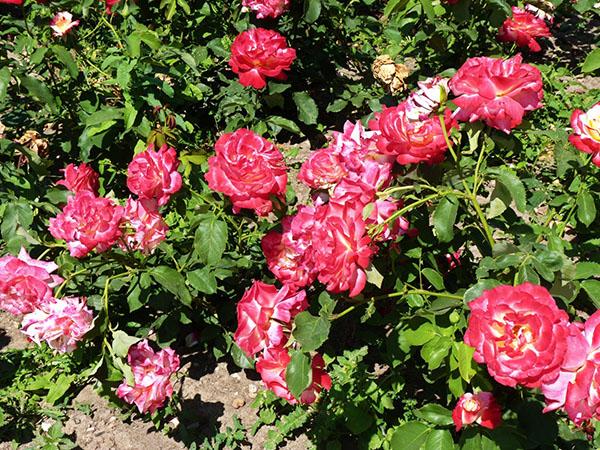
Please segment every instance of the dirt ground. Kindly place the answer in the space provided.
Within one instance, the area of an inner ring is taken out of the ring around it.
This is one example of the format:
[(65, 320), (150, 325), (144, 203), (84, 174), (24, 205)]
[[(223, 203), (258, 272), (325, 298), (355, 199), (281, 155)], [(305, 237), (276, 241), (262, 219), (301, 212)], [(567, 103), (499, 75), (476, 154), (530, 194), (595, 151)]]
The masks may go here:
[[(151, 423), (137, 416), (123, 422), (121, 412), (113, 407), (90, 386), (86, 386), (75, 398), (62, 430), (83, 450), (181, 450), (187, 447), (185, 442), (191, 439), (198, 444), (234, 425), (234, 416), (238, 417), (246, 428), (250, 428), (257, 419), (257, 414), (251, 403), (262, 386), (260, 381), (249, 379), (245, 372), (224, 362), (206, 364), (206, 359), (201, 354), (185, 359), (180, 374), (186, 374), (173, 385), (180, 394), (182, 413), (170, 422), (172, 433), (168, 436), (156, 430)], [(19, 321), (9, 314), (0, 312), (0, 352), (9, 349), (22, 349), (30, 345), (19, 330)], [(259, 450), (263, 448), (269, 427), (262, 427), (243, 449)], [(288, 450), (306, 450), (312, 446), (304, 434), (282, 447)], [(12, 445), (0, 442), (0, 450), (10, 450)]]

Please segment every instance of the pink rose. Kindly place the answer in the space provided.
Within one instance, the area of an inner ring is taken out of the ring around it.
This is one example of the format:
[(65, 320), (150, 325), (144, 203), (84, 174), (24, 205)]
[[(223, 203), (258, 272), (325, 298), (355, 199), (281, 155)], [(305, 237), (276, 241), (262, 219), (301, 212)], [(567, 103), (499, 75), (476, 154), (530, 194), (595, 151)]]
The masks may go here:
[(304, 291), (294, 292), (289, 286), (285, 285), (279, 290), (274, 286), (256, 280), (251, 287), (245, 293), (237, 306), (238, 327), (234, 335), (234, 339), (238, 346), (250, 357), (267, 347), (279, 345), (285, 341), (284, 330), (282, 323), (289, 324), (295, 315), (306, 309), (308, 305)]
[(99, 197), (88, 191), (81, 191), (68, 199), (68, 203), (57, 217), (50, 219), (49, 231), (55, 239), (64, 239), (72, 257), (82, 258), (94, 249), (99, 253), (106, 251), (114, 244), (121, 235), (120, 226), (124, 211), (123, 207), (115, 204), (111, 199)]
[(566, 312), (558, 308), (550, 293), (543, 287), (529, 283), (525, 283), (517, 286), (501, 286), (486, 291), (478, 298), (469, 303), (471, 313), (464, 339), (466, 344), (475, 348), (474, 360), (479, 363), (485, 363), (491, 376), (501, 384), (512, 387), (519, 385), (531, 388), (539, 387), (545, 383), (552, 383), (557, 377), (566, 354), (569, 331), (569, 321)]
[(410, 228), (410, 223), (403, 217), (399, 217), (389, 224), (388, 221), (403, 205), (403, 201), (383, 200), (378, 200), (374, 202), (370, 215), (366, 218), (366, 226), (379, 227), (380, 231), (373, 239), (377, 241), (392, 241), (397, 240), (398, 236), (406, 234)]
[(289, 9), (290, 0), (242, 0), (242, 6), (255, 12), (258, 19), (271, 18), (277, 18)]
[(64, 178), (55, 184), (65, 186), (70, 192), (77, 193), (81, 191), (87, 191), (91, 192), (95, 195), (98, 195), (99, 181), (99, 174), (85, 163), (83, 163), (78, 166), (73, 164), (68, 164), (64, 170), (63, 168)]
[(86, 305), (86, 298), (70, 297), (68, 298), (56, 299), (52, 298), (39, 305), (34, 311), (24, 316), (22, 323), (22, 332), (39, 346), (43, 340), (53, 349), (61, 353), (72, 352), (76, 347), (78, 342), (82, 340), (85, 334), (93, 328), (93, 313)]
[(177, 171), (179, 164), (175, 149), (163, 145), (158, 151), (154, 151), (154, 146), (151, 144), (146, 150), (134, 156), (128, 167), (127, 178), (127, 185), (130, 191), (141, 198), (156, 199), (159, 206), (165, 205), (169, 200), (171, 195), (179, 191), (182, 185), (182, 180), (181, 176)]
[(237, 214), (242, 208), (253, 209), (260, 216), (268, 215), (273, 209), (272, 197), (276, 197), (282, 202), (284, 201), (287, 181), (287, 169), (281, 152), (270, 142), (250, 130), (240, 129), (232, 133), (227, 133), (221, 136), (215, 145), (216, 155), (208, 158), (209, 170), (205, 175), (209, 187), (228, 196), (233, 204), (233, 211)]
[[(299, 402), (289, 391), (285, 378), (286, 369), (291, 360), (287, 349), (283, 347), (269, 347), (260, 355), (256, 363), (256, 370), (260, 375), (265, 386), (276, 394), (277, 396), (286, 400), (291, 404), (295, 404)], [(312, 383), (301, 395), (299, 401), (303, 404), (309, 404), (315, 402), (318, 394), (322, 389), (329, 390), (331, 387), (331, 377), (324, 371), (325, 364), (323, 358), (317, 353), (313, 358), (311, 366), (312, 368)]]
[(514, 42), (520, 47), (528, 47), (533, 52), (538, 52), (542, 50), (536, 39), (538, 37), (548, 37), (552, 35), (543, 19), (538, 18), (533, 14), (520, 8), (512, 6), (512, 12), (513, 14), (511, 18), (507, 18), (499, 30), (498, 39), (503, 42)]
[(64, 280), (56, 275), (50, 274), (59, 268), (55, 263), (36, 260), (31, 258), (25, 249), (21, 248), (18, 258), (8, 254), (0, 259), (0, 308), (14, 315), (30, 313), (53, 296), (52, 288), (60, 284)]
[(120, 0), (104, 0), (105, 4), (105, 10), (106, 14), (110, 14), (114, 13), (113, 8), (114, 8), (119, 4)]
[(454, 113), (456, 120), (474, 122), (481, 119), (489, 126), (503, 131), (507, 134), (521, 123), (525, 113), (542, 107), (543, 91), (543, 85), (540, 71), (531, 65), (523, 64), (521, 54), (507, 60), (484, 57), (471, 58), (467, 60), (450, 81), (450, 88), (457, 97), (452, 101), (459, 107)]
[(491, 392), (481, 392), (476, 394), (466, 393), (460, 397), (452, 413), (452, 416), (457, 432), (466, 425), (477, 423), (486, 428), (493, 429), (500, 425), (502, 421), (502, 410)]
[(313, 189), (328, 189), (336, 184), (348, 174), (340, 158), (328, 148), (318, 150), (311, 154), (308, 159), (302, 165), (297, 179)]
[[(381, 134), (378, 139), (377, 146), (382, 153), (396, 156), (396, 161), (403, 165), (422, 162), (433, 164), (443, 161), (448, 147), (443, 133), (441, 119), (436, 116), (417, 121), (411, 120), (407, 114), (407, 103), (403, 102), (396, 107), (388, 108), (384, 107), (381, 113), (376, 114), (375, 119), (368, 124), (371, 129), (378, 130)], [(445, 110), (445, 121), (446, 133), (450, 134), (452, 128), (458, 128), (456, 122), (452, 119), (450, 111)]]
[(234, 73), (238, 74), (240, 83), (245, 86), (250, 86), (257, 89), (265, 88), (267, 78), (272, 78), (280, 80), (286, 79), (285, 71), (290, 70), (292, 64), (296, 57), (296, 50), (288, 47), (285, 38), (275, 31), (262, 28), (252, 28), (238, 35), (231, 46), (231, 56), (229, 64)]
[(586, 112), (579, 110), (575, 110), (571, 117), (571, 125), (573, 132), (569, 137), (569, 141), (580, 151), (593, 155), (592, 161), (596, 166), (600, 167), (600, 102), (597, 102), (591, 109)]
[(141, 413), (152, 412), (163, 406), (167, 398), (171, 397), (173, 393), (173, 388), (170, 380), (171, 376), (179, 370), (180, 361), (178, 356), (173, 349), (167, 348), (155, 353), (145, 339), (128, 348), (128, 363), (132, 370), (134, 377), (134, 386), (128, 385), (125, 379), (116, 391), (117, 396), (130, 404), (135, 404)]
[(50, 26), (53, 31), (53, 36), (64, 36), (75, 26), (79, 25), (80, 21), (78, 20), (73, 21), (72, 19), (73, 17), (71, 13), (67, 12), (60, 12), (55, 15), (51, 21)]
[(150, 254), (161, 242), (165, 240), (168, 227), (164, 221), (159, 211), (156, 199), (141, 199), (137, 200), (130, 198), (127, 201), (123, 218), (125, 231), (122, 238), (119, 242), (120, 247), (127, 251), (141, 250), (144, 254)]

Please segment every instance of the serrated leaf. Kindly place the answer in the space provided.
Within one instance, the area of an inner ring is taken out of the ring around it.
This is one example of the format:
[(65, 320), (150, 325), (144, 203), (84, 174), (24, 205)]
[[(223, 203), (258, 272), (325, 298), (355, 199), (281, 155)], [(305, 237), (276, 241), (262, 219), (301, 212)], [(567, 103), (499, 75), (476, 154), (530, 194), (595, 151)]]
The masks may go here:
[(48, 87), (41, 81), (37, 79), (30, 76), (23, 76), (20, 78), (22, 84), (29, 92), (32, 97), (44, 105), (48, 105), (52, 112), (56, 113), (57, 109), (54, 97)]
[(429, 426), (419, 422), (411, 421), (404, 424), (397, 428), (392, 437), (391, 442), (391, 446), (393, 450), (420, 450), (423, 444), (424, 444), (432, 430)]
[(227, 225), (224, 221), (217, 220), (215, 216), (212, 216), (202, 221), (201, 221), (195, 233), (194, 246), (194, 250), (202, 262), (206, 264), (213, 265), (217, 264), (221, 259), (227, 245), (228, 231)]
[(196, 289), (201, 292), (207, 294), (214, 294), (217, 290), (217, 282), (215, 277), (213, 273), (208, 266), (203, 268), (192, 271), (187, 273), (186, 277), (189, 284)]
[(54, 405), (59, 399), (63, 397), (77, 377), (77, 376), (73, 374), (67, 375), (62, 373), (50, 386), (49, 390), (46, 396), (46, 400), (49, 404)]
[(158, 266), (151, 269), (149, 273), (156, 282), (178, 298), (185, 306), (191, 306), (192, 298), (190, 293), (185, 283), (185, 281), (181, 273), (177, 272), (177, 270), (167, 266)]
[(239, 347), (234, 341), (231, 348), (231, 355), (234, 362), (237, 366), (243, 369), (254, 369), (254, 363)]
[(424, 406), (414, 411), (415, 416), (432, 424), (441, 426), (445, 426), (449, 425), (453, 423), (452, 412), (446, 408), (442, 406), (437, 404), (432, 403)]
[(422, 450), (454, 450), (454, 443), (451, 432), (447, 430), (441, 430), (437, 429), (431, 431), (426, 440)]
[(312, 383), (312, 376), (311, 361), (309, 356), (300, 351), (292, 350), (294, 351), (290, 351), (291, 360), (286, 369), (285, 376), (289, 391), (297, 400), (302, 394)]
[(297, 107), (298, 115), (298, 119), (304, 123), (308, 125), (313, 125), (317, 123), (318, 115), (318, 108), (314, 100), (310, 96), (307, 92), (295, 92), (293, 95), (293, 99)]
[(296, 134), (302, 134), (301, 130), (296, 123), (288, 119), (278, 116), (270, 116), (267, 120), (267, 122), (275, 126)]
[(585, 279), (593, 277), (600, 277), (600, 263), (592, 262), (581, 262), (576, 265), (576, 270), (574, 279)]
[(432, 219), (435, 231), (439, 241), (442, 242), (449, 242), (453, 239), (454, 233), (453, 229), (456, 219), (459, 204), (458, 199), (454, 196), (448, 196), (441, 199), (433, 214)]
[(293, 337), (301, 344), (303, 352), (311, 352), (316, 350), (328, 339), (331, 323), (327, 318), (320, 316), (314, 316), (307, 311), (303, 311), (296, 316), (294, 320), (294, 326)]
[(490, 173), (495, 177), (498, 182), (502, 183), (510, 193), (513, 200), (514, 200), (517, 210), (521, 212), (525, 212), (526, 204), (526, 190), (521, 180), (513, 173), (505, 169), (490, 169)]

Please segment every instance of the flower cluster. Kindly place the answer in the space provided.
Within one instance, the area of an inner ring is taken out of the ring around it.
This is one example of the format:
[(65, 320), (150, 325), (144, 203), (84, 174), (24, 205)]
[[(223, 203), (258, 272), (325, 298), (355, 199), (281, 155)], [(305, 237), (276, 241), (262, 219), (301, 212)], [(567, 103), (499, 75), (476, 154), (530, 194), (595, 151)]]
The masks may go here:
[(237, 306), (238, 328), (234, 336), (236, 343), (248, 357), (253, 357), (258, 354), (256, 369), (259, 373), (265, 385), (277, 395), (293, 404), (298, 402), (303, 403), (313, 403), (317, 398), (317, 394), (323, 389), (329, 389), (331, 385), (331, 380), (329, 376), (324, 370), (324, 361), (320, 355), (314, 355), (312, 362), (312, 383), (296, 400), (289, 390), (285, 378), (286, 369), (291, 360), (288, 348), (286, 347), (293, 318), (308, 307), (306, 293), (302, 290), (298, 291), (286, 284), (279, 290), (274, 286), (256, 280), (251, 288), (247, 290)]
[(24, 314), (22, 325), (22, 332), (39, 345), (43, 340), (56, 351), (63, 353), (73, 351), (78, 343), (93, 326), (93, 316), (91, 310), (87, 308), (85, 298), (66, 298), (58, 299), (54, 298), (53, 288), (57, 286), (63, 281), (61, 277), (51, 274), (59, 268), (55, 263), (42, 261), (31, 258), (23, 247), (18, 256), (6, 255), (0, 259), (0, 308), (15, 315)]
[(180, 362), (178, 355), (170, 348), (165, 349), (155, 352), (149, 345), (147, 340), (142, 340), (128, 349), (128, 363), (133, 373), (133, 385), (129, 385), (127, 380), (123, 380), (116, 392), (117, 396), (130, 404), (135, 404), (141, 413), (152, 412), (164, 405), (166, 399), (171, 397), (173, 393), (173, 387), (170, 380), (171, 376), (179, 370)]
[(533, 13), (517, 7), (512, 7), (512, 17), (505, 20), (498, 33), (498, 39), (503, 42), (514, 42), (520, 47), (527, 47), (533, 52), (538, 52), (542, 49), (536, 39), (537, 37), (549, 37), (551, 34), (544, 20), (537, 17)]
[(558, 308), (550, 293), (543, 287), (529, 283), (516, 286), (500, 286), (484, 292), (480, 297), (470, 302), (471, 314), (465, 336), (465, 343), (475, 348), (474, 359), (479, 363), (485, 363), (491, 376), (501, 384), (512, 387), (523, 386), (530, 388), (540, 388), (546, 399), (546, 411), (563, 408), (571, 419), (578, 425), (592, 418), (600, 418), (600, 393), (598, 389), (600, 381), (600, 312), (596, 312), (583, 324), (570, 322), (567, 313)]
[(125, 208), (112, 199), (98, 196), (98, 174), (84, 163), (78, 166), (70, 164), (64, 169), (65, 178), (57, 183), (64, 186), (75, 194), (69, 197), (66, 205), (58, 216), (50, 219), (49, 231), (57, 239), (64, 239), (72, 257), (83, 258), (94, 250), (100, 254), (116, 245), (128, 251), (140, 250), (145, 253), (151, 253), (165, 238), (168, 228), (159, 211), (159, 207), (165, 205), (173, 194), (181, 188), (182, 182), (181, 175), (176, 171), (179, 164), (175, 150), (164, 145), (156, 152), (151, 144), (146, 150), (136, 155), (130, 163), (128, 169), (127, 185), (131, 192), (139, 196), (139, 199), (128, 198)]

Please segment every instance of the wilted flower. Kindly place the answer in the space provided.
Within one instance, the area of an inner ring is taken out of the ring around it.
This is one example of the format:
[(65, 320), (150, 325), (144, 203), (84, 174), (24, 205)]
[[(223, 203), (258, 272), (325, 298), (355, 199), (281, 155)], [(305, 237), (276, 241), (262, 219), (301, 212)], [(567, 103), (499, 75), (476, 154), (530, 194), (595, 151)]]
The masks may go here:
[(127, 178), (127, 185), (130, 191), (141, 198), (156, 199), (159, 206), (165, 205), (169, 200), (171, 195), (179, 191), (182, 185), (182, 180), (181, 176), (177, 171), (179, 164), (176, 152), (174, 148), (167, 148), (166, 144), (161, 147), (158, 151), (154, 150), (152, 143), (146, 150), (134, 156), (128, 167)]
[(303, 290), (296, 292), (289, 286), (285, 285), (279, 290), (274, 286), (256, 280), (251, 287), (244, 294), (237, 306), (238, 327), (234, 335), (234, 339), (238, 346), (250, 357), (267, 347), (283, 344), (285, 338), (282, 323), (290, 323), (294, 316), (308, 307), (306, 295)]
[(140, 250), (146, 254), (151, 253), (161, 242), (165, 240), (168, 227), (164, 221), (159, 211), (156, 199), (141, 199), (137, 200), (129, 198), (126, 205), (123, 218), (124, 233), (119, 245), (125, 250)]
[(569, 140), (577, 149), (583, 152), (588, 153), (593, 155), (592, 162), (596, 165), (600, 167), (600, 102), (597, 102), (591, 109), (586, 112), (579, 110), (575, 110), (571, 117), (571, 125), (574, 133), (570, 135)]
[(88, 191), (81, 191), (69, 198), (67, 204), (58, 216), (50, 219), (49, 232), (57, 239), (64, 239), (72, 257), (82, 258), (94, 249), (99, 253), (106, 251), (114, 244), (121, 235), (120, 226), (124, 211), (123, 207), (115, 204), (111, 199), (99, 197)]
[(261, 19), (266, 18), (277, 18), (289, 9), (290, 0), (242, 0), (242, 6), (255, 12), (257, 18)]
[(93, 193), (94, 195), (98, 195), (99, 181), (99, 174), (92, 169), (92, 168), (85, 163), (81, 163), (79, 166), (72, 164), (67, 165), (65, 169), (61, 170), (64, 172), (64, 179), (57, 182), (56, 184), (64, 186), (71, 192), (76, 193), (83, 191), (88, 191)]
[(8, 254), (0, 259), (0, 309), (16, 315), (30, 313), (42, 304), (52, 298), (52, 288), (64, 281), (59, 276), (50, 274), (59, 268), (55, 263), (42, 261), (31, 258), (25, 249), (21, 248), (18, 258)]
[(474, 122), (482, 119), (487, 125), (508, 133), (522, 122), (523, 117), (526, 112), (541, 108), (543, 96), (543, 85), (540, 71), (531, 65), (523, 64), (521, 54), (507, 60), (484, 57), (471, 58), (467, 60), (450, 81), (450, 88), (457, 97), (452, 101), (459, 107), (455, 112), (456, 120)]
[(73, 27), (79, 25), (80, 21), (78, 20), (73, 21), (72, 19), (73, 17), (71, 13), (67, 12), (58, 12), (53, 18), (50, 24), (51, 29), (52, 28), (54, 36), (63, 36), (67, 34)]
[(502, 412), (500, 406), (495, 399), (491, 392), (481, 392), (476, 394), (468, 393), (463, 394), (459, 399), (452, 413), (452, 417), (457, 431), (469, 424), (476, 423), (486, 428), (493, 429), (500, 425), (502, 421)]
[(155, 353), (146, 340), (142, 340), (128, 349), (128, 363), (132, 370), (134, 377), (134, 385), (130, 386), (125, 379), (118, 388), (116, 393), (118, 397), (130, 404), (135, 404), (141, 413), (152, 412), (163, 406), (167, 398), (171, 397), (173, 393), (173, 388), (170, 380), (171, 376), (179, 370), (180, 361), (178, 356), (173, 349), (167, 348)]
[(402, 64), (398, 64), (388, 55), (383, 55), (377, 56), (372, 65), (372, 71), (374, 78), (392, 94), (400, 93), (406, 89), (405, 79), (409, 76), (411, 72), (409, 68)]
[(209, 170), (205, 175), (209, 187), (228, 196), (233, 204), (233, 210), (236, 214), (242, 209), (254, 209), (258, 215), (264, 216), (273, 210), (272, 197), (276, 197), (283, 202), (287, 183), (287, 169), (281, 152), (269, 141), (247, 129), (240, 129), (232, 133), (226, 133), (219, 138), (215, 145), (216, 155), (208, 158)]
[(548, 37), (552, 35), (543, 19), (537, 17), (533, 14), (518, 7), (512, 7), (512, 18), (507, 18), (499, 30), (498, 39), (504, 42), (514, 42), (521, 47), (527, 47), (533, 52), (538, 52), (542, 49), (536, 39), (537, 37)]
[(281, 80), (286, 78), (284, 71), (289, 70), (296, 57), (296, 50), (287, 46), (286, 39), (276, 31), (259, 28), (254, 28), (238, 34), (231, 47), (231, 57), (228, 63), (234, 72), (238, 74), (240, 83), (245, 86), (251, 86), (257, 89), (265, 88), (267, 77)]
[(448, 97), (449, 89), (449, 78), (434, 77), (418, 82), (419, 89), (415, 92), (411, 93), (406, 102), (406, 114), (409, 119), (414, 121), (425, 120), (433, 113), (437, 112), (438, 108), (445, 103)]
[(399, 236), (408, 232), (411, 224), (403, 217), (399, 217), (391, 222), (387, 222), (403, 205), (403, 201), (394, 201), (392, 198), (387, 200), (378, 200), (372, 203), (371, 211), (365, 221), (367, 226), (377, 227), (378, 232), (374, 237), (374, 241), (380, 241), (396, 240)]
[(39, 346), (43, 340), (52, 348), (61, 353), (72, 352), (76, 347), (78, 342), (82, 340), (85, 334), (93, 328), (93, 313), (86, 305), (86, 298), (70, 297), (59, 299), (51, 299), (41, 304), (32, 312), (24, 316), (22, 324), (22, 332)]

